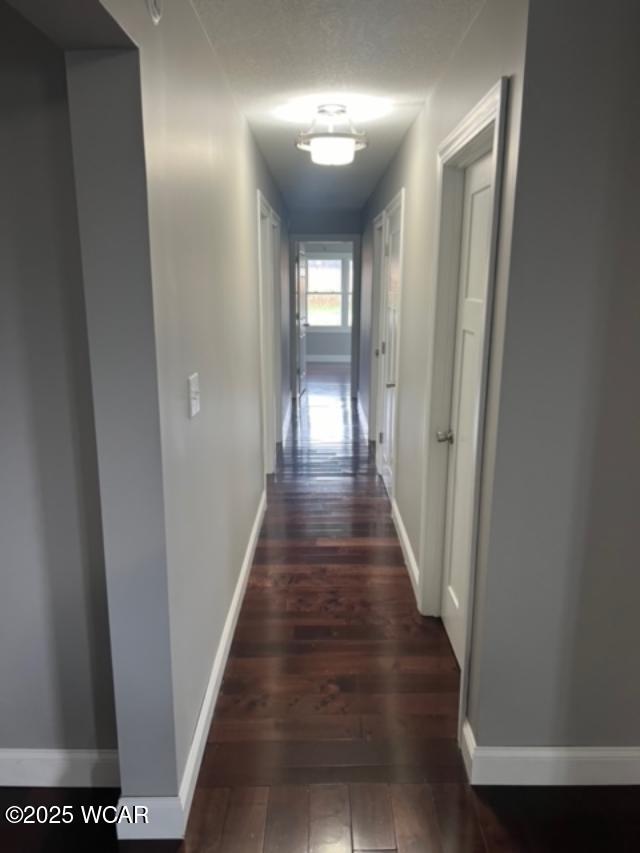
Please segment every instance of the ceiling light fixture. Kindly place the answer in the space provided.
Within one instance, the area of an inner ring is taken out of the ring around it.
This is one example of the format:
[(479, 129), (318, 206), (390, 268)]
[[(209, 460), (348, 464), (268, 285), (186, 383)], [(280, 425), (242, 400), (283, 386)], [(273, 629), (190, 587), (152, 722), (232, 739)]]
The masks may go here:
[(366, 134), (356, 130), (349, 117), (345, 106), (337, 104), (325, 104), (318, 107), (316, 115), (309, 130), (300, 133), (296, 140), (296, 147), (310, 153), (312, 162), (319, 165), (336, 166), (348, 165), (354, 161), (355, 153), (367, 147), (368, 143)]

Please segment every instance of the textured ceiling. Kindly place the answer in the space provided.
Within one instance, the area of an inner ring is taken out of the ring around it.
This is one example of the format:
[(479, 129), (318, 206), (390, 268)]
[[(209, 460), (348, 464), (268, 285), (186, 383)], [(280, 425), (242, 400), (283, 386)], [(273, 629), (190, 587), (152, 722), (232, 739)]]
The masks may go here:
[[(389, 162), (432, 85), (485, 0), (192, 0), (210, 39), (220, 57), (240, 105), (248, 119), (273, 174), (291, 208), (361, 208)], [(360, 126), (369, 133), (370, 147), (356, 156), (356, 162), (347, 168), (330, 168), (311, 165), (308, 155), (295, 149), (293, 142), (298, 130), (307, 128), (275, 119), (273, 110), (295, 97), (340, 90), (392, 99), (393, 108), (388, 115)]]

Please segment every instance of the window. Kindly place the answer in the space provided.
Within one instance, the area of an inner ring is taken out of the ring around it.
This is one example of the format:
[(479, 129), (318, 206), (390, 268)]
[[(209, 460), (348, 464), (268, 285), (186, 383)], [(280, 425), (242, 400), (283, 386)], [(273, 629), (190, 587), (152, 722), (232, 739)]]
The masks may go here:
[(307, 257), (307, 318), (311, 327), (320, 327), (348, 328), (352, 324), (353, 263), (349, 257)]

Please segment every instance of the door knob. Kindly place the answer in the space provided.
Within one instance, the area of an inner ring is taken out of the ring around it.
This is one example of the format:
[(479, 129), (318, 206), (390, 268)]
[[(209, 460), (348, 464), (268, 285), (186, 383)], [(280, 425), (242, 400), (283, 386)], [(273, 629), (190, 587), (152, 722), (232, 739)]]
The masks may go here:
[(454, 442), (454, 435), (451, 429), (445, 431), (436, 431), (436, 438), (439, 443), (448, 443), (452, 445)]
[(386, 388), (391, 389), (389, 388), (394, 388), (396, 387), (396, 383), (386, 383)]

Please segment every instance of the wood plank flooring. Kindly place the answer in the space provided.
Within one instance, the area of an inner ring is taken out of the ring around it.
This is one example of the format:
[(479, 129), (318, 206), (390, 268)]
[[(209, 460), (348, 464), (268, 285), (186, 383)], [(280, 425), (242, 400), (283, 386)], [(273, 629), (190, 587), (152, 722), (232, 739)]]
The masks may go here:
[(383, 484), (375, 474), (373, 454), (358, 419), (346, 381), (317, 379), (311, 370), (310, 386), (294, 419), (291, 436), (280, 453), (277, 474), (269, 481), (267, 510), (214, 717), (199, 782), (206, 787), (387, 783), (463, 782), (465, 776), (455, 738), (459, 679), (458, 669), (440, 621), (419, 616)]
[[(310, 386), (268, 488), (268, 508), (209, 736), (184, 842), (116, 842), (113, 827), (12, 827), (0, 821), (0, 852), (5, 853), (147, 851), (154, 853), (508, 853), (630, 853), (640, 850), (640, 797), (636, 788), (471, 789), (466, 782), (456, 742), (458, 670), (440, 621), (418, 615), (384, 489), (375, 474), (373, 456), (349, 396), (348, 371), (341, 365), (309, 370)], [(81, 791), (34, 789), (0, 789), (2, 813), (8, 804), (116, 802), (117, 791)]]

